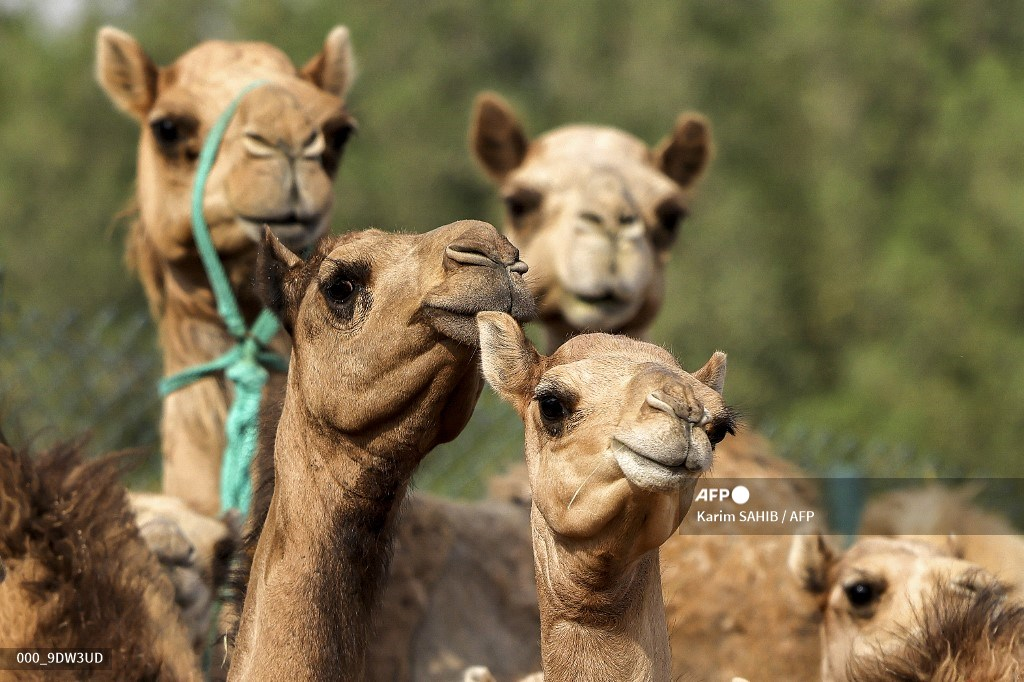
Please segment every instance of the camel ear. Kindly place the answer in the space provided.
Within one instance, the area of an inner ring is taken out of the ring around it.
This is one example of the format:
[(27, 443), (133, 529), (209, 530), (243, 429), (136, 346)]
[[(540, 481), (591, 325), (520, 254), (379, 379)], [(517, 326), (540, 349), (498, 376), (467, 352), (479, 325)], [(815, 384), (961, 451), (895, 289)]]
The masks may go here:
[(156, 98), (158, 68), (134, 38), (127, 33), (109, 26), (100, 29), (97, 35), (96, 50), (96, 77), (99, 84), (118, 108), (140, 121), (144, 120)]
[(264, 226), (263, 240), (260, 247), (257, 259), (256, 276), (257, 291), (263, 304), (281, 320), (290, 335), (293, 331), (296, 304), (289, 282), (295, 279), (289, 276), (303, 265), (303, 261), (279, 241), (268, 226)]
[(711, 357), (704, 366), (695, 372), (693, 376), (698, 380), (718, 393), (723, 394), (727, 362), (727, 354), (721, 351), (715, 351)]
[(683, 188), (688, 188), (695, 184), (706, 169), (713, 155), (713, 148), (710, 125), (706, 118), (697, 113), (685, 113), (678, 116), (672, 136), (661, 142), (655, 152), (656, 163), (663, 172)]
[(322, 89), (344, 100), (355, 79), (356, 75), (355, 61), (348, 28), (339, 24), (331, 30), (326, 38), (321, 52), (309, 60), (301, 70), (302, 76)]
[(485, 311), (477, 314), (482, 366), (484, 377), (501, 398), (510, 403), (522, 417), (531, 398), (538, 379), (541, 358), (533, 345), (526, 337), (517, 321), (509, 315), (501, 312)]
[(529, 141), (522, 127), (510, 105), (496, 93), (486, 92), (477, 96), (471, 120), (470, 139), (470, 146), (476, 158), (488, 174), (496, 181), (501, 181), (513, 170), (520, 165), (525, 157)]
[(804, 590), (813, 594), (823, 594), (828, 588), (828, 574), (831, 567), (838, 558), (838, 554), (823, 535), (817, 533), (799, 535), (795, 536), (788, 557), (788, 566), (791, 572), (797, 579)]

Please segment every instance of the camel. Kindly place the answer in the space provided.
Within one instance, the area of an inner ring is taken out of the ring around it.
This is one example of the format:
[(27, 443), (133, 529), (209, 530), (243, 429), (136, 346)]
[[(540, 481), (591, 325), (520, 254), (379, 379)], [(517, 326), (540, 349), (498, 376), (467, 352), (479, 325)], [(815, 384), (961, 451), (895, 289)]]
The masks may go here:
[[(202, 680), (187, 628), (179, 619), (172, 585), (140, 537), (124, 490), (119, 481), (125, 458), (82, 459), (80, 443), (62, 444), (36, 456), (0, 443), (0, 648), (106, 648), (107, 667), (96, 675), (113, 679)], [(81, 679), (88, 674), (82, 669), (56, 673), (52, 668), (7, 670), (3, 677), (7, 680)]]
[(461, 221), (422, 235), (396, 235), (372, 230), (324, 240), (305, 263), (268, 233), (258, 272), (264, 300), (278, 314), (293, 340), (290, 368), (273, 450), (273, 493), (253, 561), (228, 679), (363, 679), (370, 626), (388, 573), (390, 546), (402, 500), (417, 464), (436, 444), (453, 439), (468, 421), (482, 386), (477, 360), (478, 335), (474, 315), (483, 310), (504, 310), (523, 321), (533, 316), (533, 302), (521, 275), (527, 270), (513, 247), (487, 223)]
[(548, 352), (577, 333), (597, 331), (645, 337), (664, 299), (664, 270), (694, 189), (712, 157), (711, 127), (701, 114), (681, 113), (670, 136), (652, 150), (637, 138), (616, 128), (590, 125), (567, 125), (530, 140), (512, 108), (495, 93), (482, 93), (475, 102), (469, 138), (476, 159), (500, 191), (507, 212), (503, 232), (519, 248), (531, 268), (528, 282), (538, 299), (538, 315), (546, 330)]
[[(536, 296), (549, 352), (573, 335), (590, 331), (607, 331), (645, 338), (664, 300), (664, 272), (680, 221), (685, 218), (692, 195), (714, 152), (709, 122), (699, 114), (681, 113), (671, 134), (652, 150), (635, 137), (615, 128), (586, 125), (568, 125), (530, 139), (514, 110), (495, 93), (483, 93), (476, 99), (468, 137), (474, 157), (498, 187), (507, 215), (502, 229), (530, 265), (527, 282)], [(675, 676), (726, 680), (756, 669), (770, 679), (813, 680), (819, 660), (812, 601), (788, 581), (784, 570), (790, 537), (733, 535), (695, 536), (689, 519), (681, 532), (661, 548), (663, 590), (674, 650), (686, 653), (675, 658)], [(754, 498), (766, 509), (819, 509), (816, 492), (793, 481), (807, 476), (796, 467), (774, 456), (766, 439), (742, 429), (717, 451), (713, 476), (736, 479), (760, 479)], [(499, 499), (529, 500), (529, 489), (520, 467), (493, 484)], [(689, 597), (698, 590), (715, 598), (696, 601)]]
[[(186, 52), (169, 66), (158, 67), (132, 36), (107, 26), (97, 35), (96, 78), (114, 104), (140, 124), (135, 202), (138, 215), (128, 236), (127, 259), (137, 272), (158, 325), (166, 375), (215, 359), (235, 344), (217, 313), (211, 289), (193, 240), (190, 204), (199, 151), (215, 120), (244, 88), (258, 81), (266, 83), (245, 95), (227, 129), (205, 191), (204, 213), (216, 248), (247, 321), (251, 323), (261, 307), (249, 284), (264, 223), (291, 249), (302, 251), (326, 232), (333, 200), (332, 182), (354, 123), (344, 101), (354, 76), (349, 31), (339, 25), (330, 31), (320, 52), (299, 70), (279, 49), (265, 43), (208, 41)], [(224, 421), (232, 393), (225, 381), (211, 376), (166, 396), (162, 410), (163, 492), (184, 499), (194, 509), (209, 516), (219, 511), (219, 474), (225, 438)], [(279, 333), (273, 347), (286, 355), (288, 340)]]
[(525, 424), (525, 454), (532, 490), (531, 529), (541, 616), (541, 640), (544, 680), (670, 680), (671, 658), (661, 590), (658, 549), (675, 532), (693, 500), (697, 479), (711, 467), (715, 445), (735, 429), (735, 417), (721, 397), (726, 368), (725, 354), (718, 352), (694, 375), (682, 371), (670, 353), (654, 345), (619, 336), (591, 334), (574, 337), (548, 357), (540, 356), (514, 319), (502, 313), (478, 313), (483, 374), (499, 396), (512, 405)]
[[(245, 95), (225, 135), (206, 188), (204, 212), (214, 244), (248, 324), (261, 309), (250, 283), (263, 223), (268, 224), (283, 241), (299, 251), (316, 241), (327, 229), (333, 199), (332, 182), (355, 122), (344, 105), (355, 74), (348, 29), (340, 25), (330, 31), (320, 52), (298, 70), (280, 50), (263, 43), (208, 41), (188, 51), (169, 66), (158, 67), (132, 35), (107, 26), (97, 34), (96, 78), (115, 106), (140, 123), (134, 212), (138, 214), (127, 236), (127, 260), (142, 282), (152, 315), (157, 320), (166, 376), (214, 359), (235, 343), (217, 313), (213, 295), (193, 240), (190, 204), (199, 151), (215, 120), (244, 87), (261, 80), (267, 83)], [(198, 381), (167, 396), (162, 405), (163, 492), (186, 502), (195, 511), (209, 516), (218, 512), (220, 464), (225, 444), (225, 419), (233, 391), (219, 376)], [(211, 580), (222, 572), (202, 563), (231, 529), (227, 523), (212, 529), (174, 501), (132, 497), (143, 521), (144, 537), (170, 573), (197, 646), (205, 642), (210, 600), (218, 585)], [(287, 355), (289, 340), (280, 332), (271, 345), (280, 354)], [(269, 387), (282, 390), (283, 378), (273, 373)]]
[(1003, 517), (978, 507), (974, 500), (981, 490), (976, 484), (966, 484), (956, 489), (933, 484), (921, 488), (891, 491), (870, 499), (863, 512), (859, 534), (907, 537), (945, 546), (949, 535), (954, 535), (965, 559), (982, 566), (1002, 581), (1014, 587), (1020, 594), (1024, 594), (1024, 536)]
[(1019, 680), (1024, 673), (1024, 604), (984, 568), (962, 559), (952, 539), (945, 549), (935, 544), (905, 539), (863, 537), (845, 553), (838, 553), (823, 535), (806, 535), (795, 538), (788, 565), (804, 588), (818, 599), (821, 615), (822, 682), (890, 680), (934, 680), (938, 682), (977, 680)]

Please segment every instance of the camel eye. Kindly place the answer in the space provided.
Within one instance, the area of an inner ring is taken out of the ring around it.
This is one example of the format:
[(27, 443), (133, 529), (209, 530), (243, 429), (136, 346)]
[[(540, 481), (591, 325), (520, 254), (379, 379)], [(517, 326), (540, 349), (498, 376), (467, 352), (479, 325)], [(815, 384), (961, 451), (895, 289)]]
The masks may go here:
[(879, 586), (865, 581), (858, 581), (847, 585), (843, 588), (848, 600), (854, 607), (861, 608), (865, 607), (877, 601), (882, 591)]
[(566, 410), (560, 399), (554, 396), (546, 396), (539, 401), (539, 406), (542, 417), (548, 421), (559, 421), (564, 418), (566, 414)]
[(162, 117), (154, 121), (150, 124), (150, 128), (159, 145), (166, 148), (172, 147), (182, 139), (183, 135), (177, 123), (171, 117)]
[(325, 131), (327, 145), (334, 154), (339, 155), (355, 132), (355, 126), (347, 123), (333, 129)]
[(503, 200), (505, 204), (509, 214), (513, 221), (520, 219), (540, 206), (542, 199), (541, 193), (533, 189), (521, 187), (506, 195)]
[(561, 434), (573, 410), (571, 399), (564, 395), (548, 388), (537, 393), (536, 400), (543, 425), (550, 435), (557, 437)]
[(170, 159), (177, 159), (183, 154), (188, 160), (193, 161), (198, 157), (198, 150), (192, 142), (198, 129), (198, 122), (189, 115), (163, 115), (151, 120), (148, 125), (150, 131), (161, 153)]
[(324, 294), (328, 301), (336, 305), (344, 304), (350, 300), (355, 291), (355, 285), (349, 280), (340, 278), (335, 278), (324, 287)]
[(355, 313), (357, 300), (362, 299), (364, 307), (368, 307), (370, 303), (370, 295), (364, 284), (370, 280), (370, 267), (364, 262), (346, 263), (334, 261), (334, 268), (320, 283), (319, 287), (322, 295), (328, 306), (338, 319), (346, 321), (352, 319)]
[(659, 248), (668, 248), (677, 238), (680, 224), (688, 215), (687, 209), (674, 200), (668, 200), (659, 205), (656, 210), (657, 226), (654, 233), (655, 245)]

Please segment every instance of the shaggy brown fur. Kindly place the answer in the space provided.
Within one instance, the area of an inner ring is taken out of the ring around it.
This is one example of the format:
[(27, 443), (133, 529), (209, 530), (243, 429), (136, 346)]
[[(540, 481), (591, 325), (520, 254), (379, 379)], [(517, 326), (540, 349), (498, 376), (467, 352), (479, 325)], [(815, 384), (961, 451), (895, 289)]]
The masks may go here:
[(870, 656), (863, 656), (853, 659), (847, 669), (848, 679), (864, 682), (1017, 682), (1024, 678), (1024, 604), (1012, 601), (1000, 584), (984, 582), (971, 591), (948, 584), (940, 585), (918, 617), (914, 628), (892, 633), (899, 641), (898, 647)]
[[(140, 538), (120, 478), (120, 459), (81, 460), (79, 444), (62, 444), (36, 457), (0, 444), (0, 554), (7, 576), (0, 584), (0, 647), (110, 647), (112, 670), (91, 673), (100, 679), (173, 680), (199, 679), (198, 666), (176, 609), (172, 586)], [(85, 671), (59, 672), (5, 671), (5, 679), (24, 680), (79, 679), (91, 675)]]

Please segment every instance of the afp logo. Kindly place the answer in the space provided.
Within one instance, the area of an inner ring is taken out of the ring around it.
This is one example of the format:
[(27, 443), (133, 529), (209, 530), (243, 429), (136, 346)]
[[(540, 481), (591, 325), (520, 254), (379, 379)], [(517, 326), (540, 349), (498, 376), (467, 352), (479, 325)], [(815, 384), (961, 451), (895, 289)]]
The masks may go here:
[(720, 501), (731, 500), (737, 504), (743, 505), (749, 501), (750, 497), (750, 491), (746, 486), (738, 485), (732, 488), (717, 488), (709, 487), (701, 489), (695, 497), (695, 501)]

